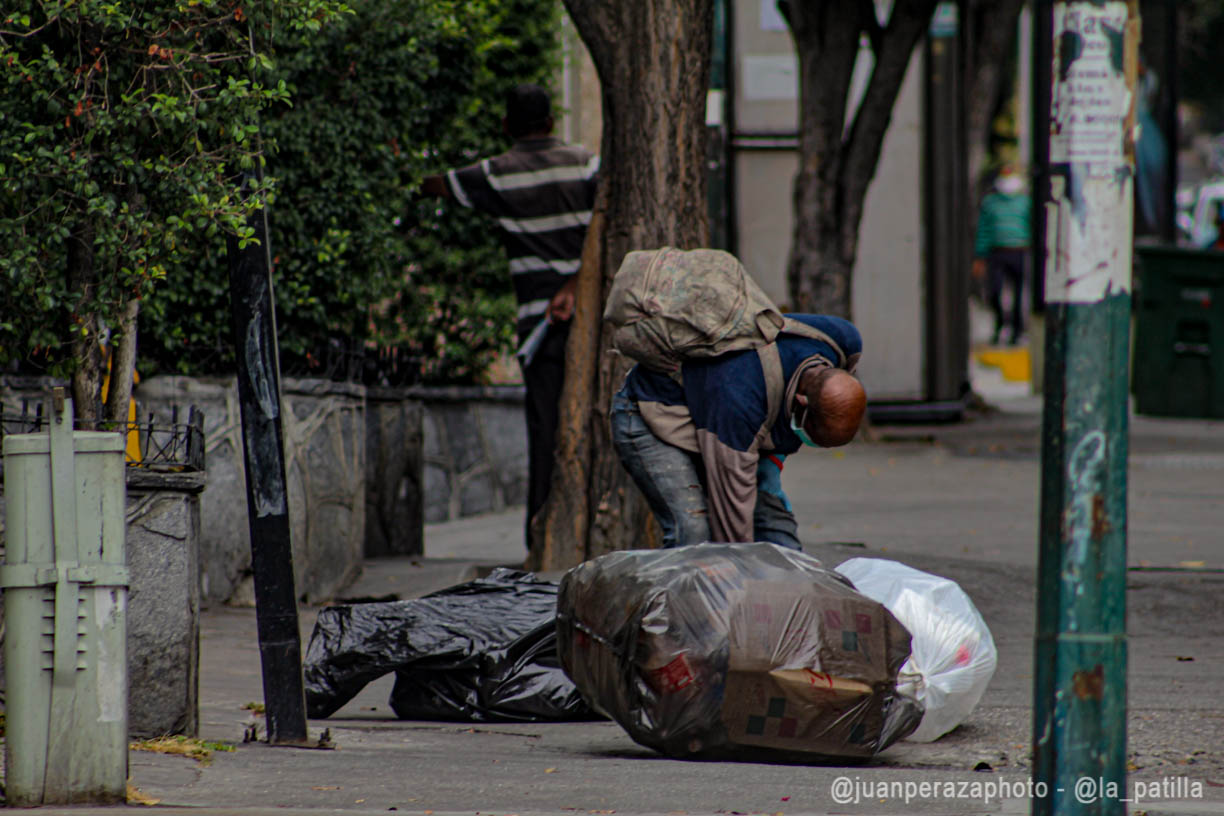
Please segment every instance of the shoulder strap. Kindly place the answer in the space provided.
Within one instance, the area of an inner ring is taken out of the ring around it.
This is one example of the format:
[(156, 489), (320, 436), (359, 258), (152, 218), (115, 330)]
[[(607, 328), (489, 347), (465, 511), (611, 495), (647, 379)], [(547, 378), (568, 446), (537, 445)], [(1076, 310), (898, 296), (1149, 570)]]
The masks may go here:
[(802, 336), (821, 341), (829, 345), (836, 352), (838, 359), (837, 367), (846, 368), (846, 355), (837, 342), (824, 332), (800, 321), (790, 318), (784, 318), (784, 322), (781, 332)]
[(754, 438), (752, 450), (757, 452), (768, 439), (784, 398), (785, 385), (780, 356), (776, 342), (772, 342), (758, 348), (758, 353), (764, 374), (767, 402), (766, 419)]

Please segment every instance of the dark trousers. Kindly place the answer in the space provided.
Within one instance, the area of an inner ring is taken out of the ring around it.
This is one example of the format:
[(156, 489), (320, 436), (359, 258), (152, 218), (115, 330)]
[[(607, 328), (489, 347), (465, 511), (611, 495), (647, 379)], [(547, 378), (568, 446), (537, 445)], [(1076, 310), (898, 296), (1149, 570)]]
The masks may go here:
[(569, 322), (552, 324), (532, 362), (523, 372), (526, 394), (525, 410), (528, 441), (528, 488), (525, 544), (531, 549), (531, 521), (544, 504), (548, 496), (555, 459), (556, 439), (559, 420), (559, 400), (564, 379), (565, 363), (565, 348), (570, 326)]
[[(1006, 324), (1010, 330), (1010, 343), (1015, 344), (1024, 331), (1026, 306), (1025, 301), (1025, 286), (1028, 252), (1026, 248), (1007, 249), (1000, 248), (991, 251), (988, 260), (988, 304), (993, 312), (995, 320), (994, 325), (993, 341), (998, 342), (1000, 334)], [(1010, 321), (1005, 318), (1002, 296), (1005, 287), (1010, 287), (1012, 294)]]

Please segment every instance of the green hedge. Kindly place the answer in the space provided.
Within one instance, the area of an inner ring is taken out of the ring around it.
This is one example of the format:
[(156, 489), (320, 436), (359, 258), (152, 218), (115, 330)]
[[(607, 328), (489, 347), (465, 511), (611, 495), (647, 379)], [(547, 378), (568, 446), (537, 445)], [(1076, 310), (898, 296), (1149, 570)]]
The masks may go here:
[(260, 112), (285, 103), (289, 90), (266, 72), (251, 74), (267, 54), (253, 49), (249, 31), (276, 30), (286, 46), (310, 37), (346, 9), (337, 0), (294, 0), (250, 4), (247, 11), (231, 0), (194, 0), (184, 3), (118, 3), (107, 0), (9, 0), (0, 13), (0, 267), (0, 363), (10, 370), (18, 368), (66, 376), (97, 357), (103, 324), (116, 327), (128, 301), (149, 297), (161, 284), (177, 285), (206, 248), (219, 242), (224, 231), (243, 233), (248, 213), (263, 203), (258, 189), (238, 196), (229, 179), (238, 169), (257, 164)]
[[(277, 57), (273, 69), (262, 73), (266, 84), (284, 81), (293, 101), (263, 115), (261, 126), (276, 194), (268, 210), (282, 366), (287, 375), (353, 376), (353, 368), (375, 359), (396, 361), (395, 378), (438, 383), (476, 382), (496, 354), (513, 344), (514, 303), (504, 256), (487, 219), (413, 196), (422, 176), (508, 147), (500, 122), (504, 91), (520, 81), (547, 83), (557, 67), (559, 5), (553, 0), (358, 0), (348, 4), (354, 11), (304, 43), (288, 37), (270, 43)], [(192, 274), (170, 277), (142, 306), (140, 372), (227, 373), (233, 368), (225, 247), (219, 240), (195, 260)]]

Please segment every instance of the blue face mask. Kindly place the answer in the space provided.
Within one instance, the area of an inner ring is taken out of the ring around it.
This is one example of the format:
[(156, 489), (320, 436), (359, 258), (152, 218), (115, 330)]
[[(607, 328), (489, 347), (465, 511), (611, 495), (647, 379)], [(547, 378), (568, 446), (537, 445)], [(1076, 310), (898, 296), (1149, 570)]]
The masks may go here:
[(809, 406), (804, 406), (802, 416), (799, 422), (796, 423), (793, 411), (790, 418), (790, 425), (791, 429), (798, 437), (804, 445), (815, 447), (820, 447), (817, 443), (813, 441), (807, 433), (804, 427)]

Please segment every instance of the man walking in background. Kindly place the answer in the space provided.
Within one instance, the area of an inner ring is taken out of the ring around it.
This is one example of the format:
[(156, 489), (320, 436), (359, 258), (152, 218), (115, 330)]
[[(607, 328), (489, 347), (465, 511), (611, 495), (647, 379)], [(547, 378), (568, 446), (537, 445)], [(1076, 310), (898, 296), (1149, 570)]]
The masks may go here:
[(599, 159), (580, 146), (568, 145), (552, 136), (554, 124), (548, 92), (536, 85), (517, 85), (507, 96), (503, 128), (516, 142), (509, 151), (423, 180), (422, 193), (445, 198), (495, 218), (506, 253), (518, 303), (517, 330), (520, 347), (538, 327), (544, 335), (530, 355), (520, 354), (525, 385), (528, 446), (527, 544), (530, 549), (530, 522), (547, 498), (553, 469), (560, 394), (565, 372), (565, 346), (574, 309), (574, 284), (595, 199)]
[[(980, 209), (974, 246), (973, 276), (979, 279), (986, 278), (988, 303), (994, 315), (992, 344), (998, 344), (1004, 326), (1010, 329), (1009, 343), (1016, 346), (1024, 334), (1026, 305), (1024, 299), (1030, 241), (1031, 201), (1023, 179), (1015, 166), (1008, 164), (1001, 169), (993, 190), (984, 197)], [(1009, 287), (1011, 291), (1010, 320), (1006, 319), (1003, 301), (1003, 290)]]

